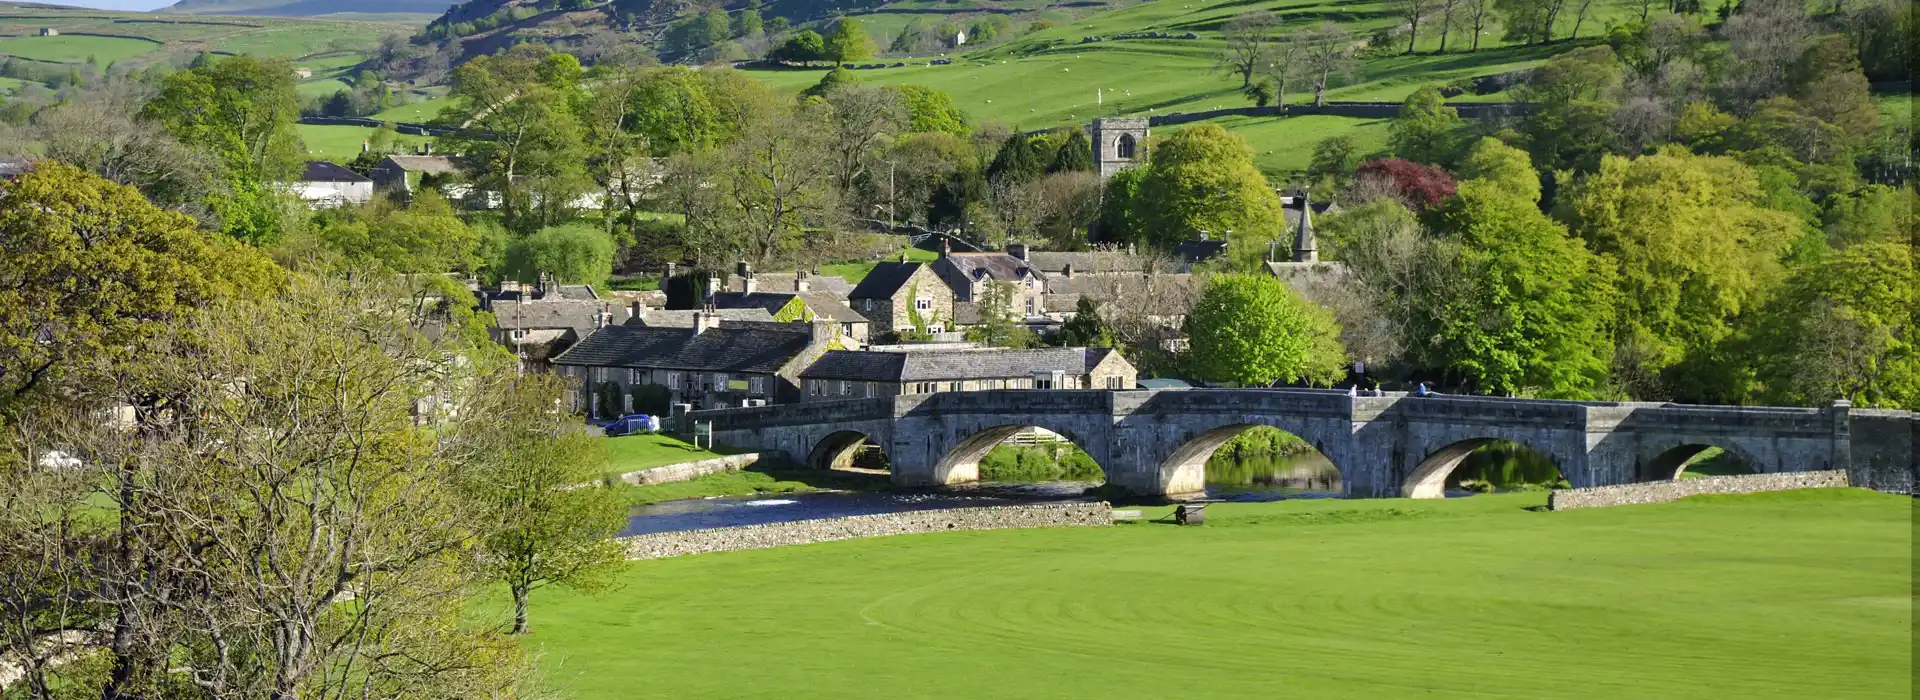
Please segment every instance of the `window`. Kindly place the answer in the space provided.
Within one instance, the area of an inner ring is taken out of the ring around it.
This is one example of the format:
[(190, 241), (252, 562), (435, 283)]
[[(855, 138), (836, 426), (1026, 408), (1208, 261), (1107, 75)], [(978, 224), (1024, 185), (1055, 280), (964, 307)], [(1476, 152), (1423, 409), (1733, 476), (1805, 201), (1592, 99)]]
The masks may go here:
[(919, 382), (912, 385), (912, 393), (919, 394), (927, 394), (936, 393), (937, 389), (937, 385), (932, 382)]
[(1036, 303), (1034, 298), (1029, 297), (1025, 299), (1025, 310), (1028, 315), (1034, 315), (1036, 312)]
[(515, 329), (511, 331), (511, 339), (518, 340), (524, 339), (526, 335), (526, 331), (522, 329)]
[(955, 392), (964, 391), (963, 382), (958, 381), (954, 381), (948, 383), (948, 391)]
[(1135, 157), (1136, 143), (1134, 137), (1130, 134), (1122, 134), (1117, 140), (1115, 146), (1115, 154), (1118, 159), (1127, 160), (1131, 160)]
[(597, 367), (593, 369), (594, 382), (603, 382), (607, 381), (607, 375), (606, 368), (602, 367)]
[(862, 310), (867, 311), (872, 311), (874, 307), (873, 299), (861, 299)]
[(1118, 377), (1108, 377), (1106, 380), (1106, 388), (1110, 390), (1116, 390), (1125, 389), (1122, 385), (1122, 378)]
[(681, 388), (680, 375), (678, 372), (667, 372), (665, 375), (666, 381), (666, 385), (669, 389), (677, 391)]
[(945, 333), (945, 328), (943, 324), (931, 324), (928, 328), (928, 332), (934, 334)]
[(915, 309), (919, 311), (926, 311), (931, 310), (931, 298), (923, 297), (919, 297), (915, 299)]
[(749, 380), (749, 388), (750, 392), (758, 394), (765, 393), (765, 378), (761, 377), (751, 377)]
[(843, 396), (851, 396), (853, 393), (854, 382), (848, 381), (842, 381), (840, 388), (841, 389), (840, 394)]
[(647, 383), (645, 374), (642, 370), (634, 369), (629, 369), (629, 383), (635, 385)]
[(1043, 379), (1037, 376), (1033, 381), (1033, 389), (1053, 389), (1053, 384), (1050, 378)]
[(807, 383), (810, 395), (815, 396), (820, 396), (824, 395), (825, 391), (823, 386), (824, 382), (817, 380), (812, 380)]
[(625, 393), (622, 395), (623, 405), (623, 414), (629, 414), (633, 413), (633, 396), (629, 393)]
[(867, 383), (865, 386), (865, 398), (874, 398), (876, 394), (876, 383)]

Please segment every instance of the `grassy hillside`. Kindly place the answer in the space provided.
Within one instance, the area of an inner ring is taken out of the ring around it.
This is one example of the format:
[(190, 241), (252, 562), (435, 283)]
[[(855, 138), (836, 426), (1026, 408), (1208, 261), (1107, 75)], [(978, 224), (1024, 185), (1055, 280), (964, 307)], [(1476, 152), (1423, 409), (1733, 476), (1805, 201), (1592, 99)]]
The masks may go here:
[(238, 15), (298, 17), (337, 17), (344, 15), (395, 17), (403, 16), (413, 18), (422, 23), (444, 11), (455, 2), (448, 0), (182, 0), (158, 11), (165, 13)]
[[(1562, 512), (1529, 512), (1545, 494), (1512, 494), (1440, 501), (1336, 500), (1214, 505), (1203, 528), (1154, 525), (917, 535), (631, 563), (606, 594), (590, 597), (554, 587), (533, 595), (527, 645), (540, 654), (550, 686), (585, 700), (634, 697), (641, 678), (648, 698), (1209, 698), (1912, 698), (1911, 505), (1906, 497), (1832, 489), (1690, 500), (1671, 504)], [(488, 619), (507, 620), (508, 606), (495, 605)]]
[[(101, 69), (121, 62), (182, 64), (201, 53), (245, 54), (284, 59), (313, 73), (301, 90), (305, 94), (322, 94), (338, 88), (337, 79), (348, 69), (363, 62), (386, 34), (411, 32), (411, 27), (393, 23), (253, 17), (191, 17), (0, 4), (0, 54), (43, 62), (80, 64), (92, 59)], [(39, 36), (43, 28), (58, 31), (59, 36)]]
[[(1215, 69), (1225, 45), (1218, 29), (1235, 15), (1250, 11), (1272, 11), (1282, 19), (1281, 31), (1305, 30), (1331, 20), (1364, 40), (1367, 32), (1396, 25), (1391, 3), (1377, 0), (1357, 2), (1278, 0), (1153, 0), (1143, 3), (1094, 13), (996, 45), (953, 56), (954, 65), (903, 67), (857, 71), (860, 80), (883, 84), (916, 83), (947, 90), (974, 119), (1002, 121), (1024, 130), (1083, 123), (1100, 116), (1165, 114), (1249, 105), (1239, 91), (1239, 78)], [(1327, 95), (1336, 100), (1400, 100), (1422, 85), (1527, 69), (1574, 45), (1564, 41), (1548, 46), (1524, 47), (1501, 42), (1497, 29), (1482, 37), (1480, 51), (1466, 53), (1467, 37), (1457, 30), (1449, 40), (1449, 53), (1438, 54), (1439, 34), (1424, 29), (1415, 55), (1390, 55), (1364, 60), (1353, 74), (1341, 77)], [(1384, 138), (1378, 121), (1329, 117), (1224, 119), (1219, 123), (1247, 137), (1259, 155), (1262, 167), (1275, 174), (1304, 167), (1314, 141), (1341, 133), (1352, 133), (1364, 144)], [(752, 73), (771, 84), (796, 91), (819, 80), (825, 70), (757, 70)], [(880, 35), (902, 21), (904, 4), (893, 4), (873, 13), (855, 15)], [(1080, 43), (1085, 36), (1107, 37), (1138, 32), (1195, 33), (1198, 39), (1127, 39)], [(1581, 28), (1587, 42), (1603, 31), (1605, 20), (1622, 16), (1623, 9), (1607, 6)], [(1301, 105), (1311, 98), (1302, 84), (1289, 85), (1288, 103)], [(1572, 28), (1570, 20), (1560, 31), (1562, 36)]]

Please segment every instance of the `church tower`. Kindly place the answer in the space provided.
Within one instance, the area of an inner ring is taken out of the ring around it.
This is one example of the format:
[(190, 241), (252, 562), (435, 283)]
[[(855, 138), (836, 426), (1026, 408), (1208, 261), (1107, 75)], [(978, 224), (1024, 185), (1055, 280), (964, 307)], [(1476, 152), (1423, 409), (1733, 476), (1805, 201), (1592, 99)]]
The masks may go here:
[(1145, 163), (1147, 153), (1145, 147), (1149, 132), (1149, 118), (1107, 118), (1094, 120), (1088, 129), (1097, 171), (1102, 180), (1108, 179), (1119, 172)]

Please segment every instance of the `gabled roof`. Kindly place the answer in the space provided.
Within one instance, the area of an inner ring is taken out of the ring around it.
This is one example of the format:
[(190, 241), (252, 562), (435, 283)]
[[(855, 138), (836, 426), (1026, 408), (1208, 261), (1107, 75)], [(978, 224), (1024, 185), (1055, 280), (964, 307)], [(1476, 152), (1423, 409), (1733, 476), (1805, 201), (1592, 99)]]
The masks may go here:
[(1036, 251), (1028, 253), (1028, 261), (1034, 267), (1049, 275), (1049, 281), (1055, 279), (1070, 266), (1076, 274), (1101, 273), (1140, 273), (1152, 262), (1150, 258), (1119, 250), (1102, 250), (1078, 252), (1052, 252)]
[(1041, 372), (1064, 372), (1070, 375), (1085, 375), (1114, 352), (1104, 348), (1037, 348), (1020, 350), (1007, 349), (887, 352), (863, 351), (829, 351), (801, 373), (801, 378), (891, 382), (1025, 378)]
[(1180, 258), (1189, 262), (1199, 262), (1212, 259), (1224, 255), (1227, 249), (1227, 242), (1222, 240), (1190, 240), (1178, 244), (1173, 251)]
[(911, 262), (880, 262), (848, 295), (848, 299), (892, 299), (907, 284), (911, 277), (923, 267), (923, 263)]
[(721, 292), (711, 295), (710, 299), (716, 309), (759, 309), (771, 314), (777, 313), (788, 305), (797, 296), (792, 292), (772, 292), (758, 291), (751, 294), (740, 292)]
[(443, 174), (457, 172), (457, 168), (450, 158), (443, 156), (428, 156), (390, 155), (385, 159), (403, 170), (411, 172), (419, 172), (431, 174)]
[[(597, 316), (608, 309), (604, 302), (548, 299), (533, 301), (503, 299), (491, 302), (497, 328), (506, 329), (573, 329), (584, 335), (598, 326)], [(612, 310), (616, 320), (625, 317), (626, 311), (617, 308)]]
[[(673, 310), (647, 309), (639, 316), (625, 321), (623, 325), (676, 328), (694, 328), (694, 316), (699, 310)], [(774, 322), (772, 315), (766, 311), (758, 308), (746, 309), (716, 309), (715, 313), (724, 322)]]
[(753, 324), (750, 328), (724, 324), (697, 334), (691, 329), (625, 325), (608, 327), (591, 335), (552, 361), (556, 365), (758, 373), (774, 373), (805, 351), (812, 342), (811, 328), (805, 324)]
[(1028, 275), (1041, 279), (1048, 279), (1047, 275), (1027, 262), (1005, 252), (986, 252), (984, 253), (951, 253), (941, 259), (967, 275), (969, 279), (978, 279), (983, 275), (999, 281), (1017, 281)]
[(330, 182), (371, 183), (371, 179), (337, 164), (327, 161), (306, 161), (300, 180), (304, 182)]
[(806, 305), (817, 317), (841, 323), (856, 323), (865, 322), (869, 319), (854, 310), (836, 295), (825, 291), (811, 291), (798, 294)]

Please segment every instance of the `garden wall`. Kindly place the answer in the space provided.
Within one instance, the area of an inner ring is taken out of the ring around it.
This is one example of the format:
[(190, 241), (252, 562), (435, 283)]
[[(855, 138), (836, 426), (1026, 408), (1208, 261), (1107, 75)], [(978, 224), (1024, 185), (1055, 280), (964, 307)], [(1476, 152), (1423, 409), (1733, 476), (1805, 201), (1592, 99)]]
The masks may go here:
[(620, 539), (631, 559), (654, 559), (712, 552), (744, 550), (884, 536), (952, 531), (1111, 525), (1112, 519), (1110, 505), (1104, 502), (1090, 503), (1065, 503), (930, 510), (789, 522), (761, 525), (649, 534)]
[(714, 473), (739, 470), (756, 463), (762, 458), (762, 453), (743, 454), (675, 464), (620, 474), (619, 479), (628, 484), (639, 486), (687, 481)]
[(1849, 487), (1847, 472), (1841, 470), (1693, 478), (1659, 482), (1558, 490), (1549, 495), (1549, 510), (1559, 510), (1668, 502), (1691, 496), (1709, 494), (1735, 494), (1812, 488)]

